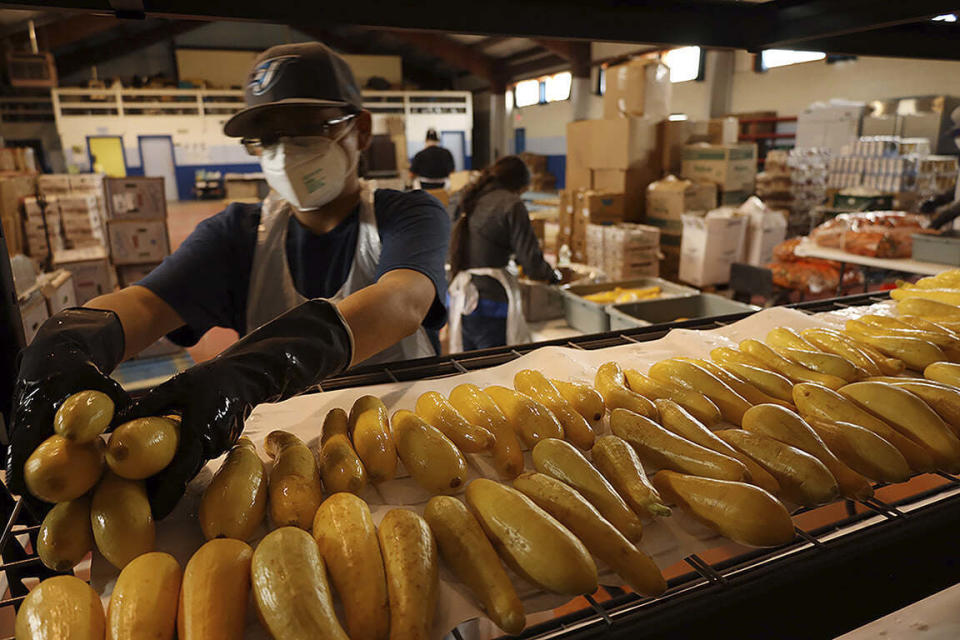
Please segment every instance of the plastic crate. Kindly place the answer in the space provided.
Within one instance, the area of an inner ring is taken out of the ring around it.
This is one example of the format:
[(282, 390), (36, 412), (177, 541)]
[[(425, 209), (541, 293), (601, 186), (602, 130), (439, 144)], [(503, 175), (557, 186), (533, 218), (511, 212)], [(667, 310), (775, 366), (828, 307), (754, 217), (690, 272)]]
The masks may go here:
[(607, 309), (610, 321), (610, 331), (621, 330), (667, 322), (713, 316), (718, 316), (755, 311), (760, 307), (736, 301), (713, 294), (701, 294), (688, 297), (660, 299), (609, 305)]
[(655, 277), (645, 277), (629, 280), (587, 285), (571, 286), (563, 289), (565, 317), (569, 326), (588, 334), (610, 331), (610, 318), (607, 312), (607, 305), (586, 300), (583, 296), (609, 290), (618, 287), (626, 289), (659, 286), (661, 290), (661, 297), (657, 299), (697, 296), (700, 290)]

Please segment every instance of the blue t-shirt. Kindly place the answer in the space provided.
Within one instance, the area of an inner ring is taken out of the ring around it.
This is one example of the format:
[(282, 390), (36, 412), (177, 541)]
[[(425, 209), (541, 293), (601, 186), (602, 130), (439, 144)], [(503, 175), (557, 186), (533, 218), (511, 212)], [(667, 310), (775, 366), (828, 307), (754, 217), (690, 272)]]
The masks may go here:
[[(233, 203), (220, 213), (201, 222), (177, 250), (137, 284), (148, 288), (171, 306), (185, 321), (185, 325), (168, 336), (179, 345), (192, 346), (213, 326), (232, 328), (242, 335), (246, 333), (246, 305), (261, 209), (261, 204)], [(394, 269), (412, 269), (429, 277), (436, 289), (433, 305), (422, 323), (436, 346), (436, 334), (446, 321), (446, 286), (445, 266), (450, 230), (449, 216), (438, 200), (423, 191), (405, 192), (382, 189), (375, 191), (375, 212), (381, 244), (377, 278)], [(304, 227), (291, 215), (286, 244), (289, 269), (297, 291), (307, 298), (329, 297), (335, 294), (346, 280), (354, 257), (359, 229), (359, 207), (332, 230), (319, 235)]]

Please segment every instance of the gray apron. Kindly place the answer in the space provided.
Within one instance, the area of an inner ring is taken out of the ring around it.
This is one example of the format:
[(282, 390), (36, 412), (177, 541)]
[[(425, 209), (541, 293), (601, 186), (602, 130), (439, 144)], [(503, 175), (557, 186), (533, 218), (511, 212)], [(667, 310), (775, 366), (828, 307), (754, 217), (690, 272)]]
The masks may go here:
[[(289, 268), (286, 249), (286, 242), (290, 217), (293, 213), (292, 206), (272, 191), (262, 203), (261, 214), (252, 266), (246, 311), (246, 326), (248, 332), (272, 320), (283, 313), (308, 300), (296, 290)], [(373, 191), (365, 186), (361, 192), (357, 244), (349, 273), (342, 287), (328, 300), (336, 302), (376, 282), (381, 246), (374, 209)], [(436, 355), (434, 349), (424, 328), (420, 326), (417, 331), (359, 364), (376, 364)]]

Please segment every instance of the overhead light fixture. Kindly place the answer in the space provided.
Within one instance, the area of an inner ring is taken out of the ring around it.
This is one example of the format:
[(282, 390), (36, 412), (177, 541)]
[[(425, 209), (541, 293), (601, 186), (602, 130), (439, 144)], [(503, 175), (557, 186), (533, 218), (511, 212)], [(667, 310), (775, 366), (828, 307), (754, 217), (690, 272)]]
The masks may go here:
[(950, 23), (957, 22), (957, 18), (956, 14), (951, 13), (947, 14), (943, 14), (935, 17), (931, 20), (934, 21), (948, 22)]

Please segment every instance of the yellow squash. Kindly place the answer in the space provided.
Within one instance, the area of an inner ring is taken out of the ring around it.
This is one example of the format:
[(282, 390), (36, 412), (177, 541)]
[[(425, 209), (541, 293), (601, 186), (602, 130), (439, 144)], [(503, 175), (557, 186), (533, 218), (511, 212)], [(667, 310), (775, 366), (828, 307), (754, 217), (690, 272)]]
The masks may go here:
[(274, 638), (288, 638), (292, 640), (311, 640), (317, 638), (336, 640), (348, 640), (348, 636), (341, 626), (334, 611), (331, 591), (327, 582), (326, 570), (316, 542), (309, 533), (297, 527), (287, 526), (272, 531), (261, 540), (251, 558), (251, 585), (260, 620)]
[(611, 485), (590, 463), (583, 455), (567, 442), (555, 439), (542, 440), (532, 451), (533, 464), (537, 470), (569, 485), (577, 490), (596, 507), (601, 514), (629, 540), (638, 541), (642, 536), (643, 528), (638, 516), (634, 513)]
[(669, 469), (701, 476), (730, 480), (745, 481), (748, 473), (746, 467), (736, 460), (694, 443), (665, 429), (651, 420), (624, 410), (615, 410), (611, 417), (610, 423), (613, 434), (623, 439), (633, 447), (642, 463), (661, 469)]
[(110, 598), (106, 617), (107, 627), (106, 640), (172, 640), (176, 629), (177, 614), (182, 575), (181, 567), (173, 556), (162, 552), (150, 552), (137, 557), (124, 568), (117, 579)]
[(786, 544), (795, 538), (794, 526), (789, 514), (781, 503), (768, 492), (750, 484), (698, 477), (664, 470), (658, 472), (653, 479), (653, 484), (670, 503), (677, 505), (714, 530), (735, 542), (751, 546), (765, 547)]
[(511, 479), (522, 472), (524, 464), (522, 450), (518, 437), (509, 421), (493, 400), (474, 384), (460, 384), (450, 392), (450, 403), (470, 422), (481, 426), (494, 435), (494, 441), (491, 453), (496, 470), (502, 479)]
[(392, 417), (392, 426), (398, 454), (406, 469), (418, 484), (432, 494), (447, 494), (456, 492), (464, 485), (467, 473), (466, 462), (462, 454), (451, 441), (438, 430), (410, 411), (398, 410)]
[(175, 421), (161, 417), (148, 417), (133, 420), (120, 425), (110, 434), (105, 455), (107, 464), (113, 472), (122, 477), (137, 480), (149, 477), (164, 469), (172, 461), (177, 449), (179, 425)]
[(831, 375), (851, 382), (867, 375), (865, 371), (856, 367), (845, 359), (834, 354), (811, 349), (796, 349), (780, 347), (771, 347), (777, 354), (802, 366), (825, 375)]
[(331, 579), (343, 606), (348, 634), (354, 640), (385, 640), (389, 632), (389, 609), (385, 571), (376, 530), (369, 507), (361, 498), (348, 493), (336, 493), (327, 498), (318, 509), (314, 520), (313, 533)]
[(853, 343), (841, 339), (833, 332), (815, 328), (811, 328), (802, 331), (802, 337), (821, 351), (834, 354), (844, 358), (864, 371), (869, 376), (881, 375), (881, 370), (878, 363), (864, 351)]
[[(743, 363), (731, 358), (725, 360), (722, 365), (715, 365), (719, 368), (747, 382), (768, 396), (782, 402), (792, 403), (792, 397), (791, 393), (793, 384), (788, 378), (770, 369)], [(741, 353), (731, 349), (732, 353)]]
[(837, 392), (815, 384), (797, 384), (794, 389), (794, 396), (799, 413), (806, 419), (815, 418), (832, 422), (842, 422), (851, 423), (865, 428), (879, 436), (897, 448), (907, 461), (915, 472), (926, 472), (935, 470), (934, 458), (929, 451), (905, 436), (888, 424), (874, 415), (862, 409), (852, 401)]
[(562, 381), (551, 377), (550, 382), (570, 404), (574, 409), (590, 422), (593, 423), (601, 420), (606, 411), (603, 398), (597, 390), (585, 384)]
[(900, 314), (907, 315), (914, 315), (938, 322), (960, 322), (960, 308), (955, 304), (917, 297), (902, 299), (897, 302), (897, 309)]
[[(792, 406), (776, 397), (770, 395), (754, 384), (709, 360), (677, 358), (694, 362), (712, 374), (727, 385), (752, 405), (767, 403), (783, 404), (785, 406)], [(777, 374), (761, 369), (756, 369), (770, 376), (777, 376)]]
[(387, 409), (381, 400), (377, 397), (366, 395), (357, 399), (350, 411), (348, 422), (353, 445), (364, 466), (370, 481), (380, 483), (394, 478), (397, 464), (397, 456), (389, 425)]
[(847, 320), (846, 327), (848, 334), (860, 343), (873, 347), (885, 355), (902, 361), (911, 369), (921, 371), (929, 364), (947, 359), (941, 348), (928, 341), (915, 337), (895, 335), (872, 330), (869, 326), (854, 320)]
[(599, 367), (595, 376), (595, 386), (603, 397), (607, 408), (611, 411), (618, 408), (628, 410), (653, 419), (657, 419), (657, 410), (651, 399), (632, 389), (628, 385), (625, 374), (616, 362), (608, 362)]
[(321, 480), (313, 452), (296, 436), (287, 432), (278, 430), (269, 433), (265, 441), (265, 449), (274, 462), (269, 477), (269, 489), (268, 510), (273, 527), (294, 526), (307, 530), (311, 527), (314, 515), (322, 500), (322, 489)]
[(940, 383), (923, 379), (903, 379), (891, 377), (880, 379), (873, 378), (867, 380), (885, 382), (906, 390), (918, 396), (933, 409), (937, 412), (954, 434), (960, 437), (960, 389)]
[(894, 300), (901, 301), (913, 298), (921, 298), (955, 306), (960, 304), (960, 289), (950, 288), (938, 288), (934, 289), (918, 288), (899, 288), (891, 290), (890, 295)]
[(92, 441), (105, 431), (112, 421), (114, 413), (114, 403), (108, 395), (99, 391), (87, 390), (73, 394), (66, 399), (57, 410), (54, 417), (54, 429), (55, 433), (75, 442), (80, 443)]
[(635, 513), (648, 512), (653, 516), (670, 516), (670, 509), (663, 504), (661, 498), (649, 482), (637, 454), (627, 442), (617, 436), (607, 435), (598, 438), (591, 450), (592, 462), (626, 502)]
[(416, 407), (416, 413), (428, 423), (441, 431), (465, 453), (478, 453), (492, 449), (495, 440), (494, 434), (484, 427), (471, 423), (458, 412), (443, 395), (436, 392), (426, 392), (417, 398)]
[(661, 415), (661, 425), (669, 431), (696, 444), (738, 461), (746, 467), (748, 473), (744, 480), (760, 487), (776, 495), (779, 491), (779, 484), (775, 478), (748, 456), (741, 453), (716, 436), (700, 422), (678, 405), (669, 400), (658, 400), (657, 405)]
[(797, 330), (786, 327), (779, 327), (768, 332), (765, 341), (771, 348), (788, 348), (804, 350), (812, 350), (817, 348), (804, 338)]
[(111, 564), (120, 569), (136, 557), (142, 554), (153, 550), (155, 539), (155, 527), (148, 498), (142, 481), (129, 480), (107, 472), (94, 491), (91, 504), (91, 520), (94, 538), (99, 551)]
[(857, 425), (845, 422), (832, 422), (816, 418), (809, 418), (808, 423), (835, 455), (853, 470), (875, 481), (892, 483), (903, 482), (911, 477), (911, 469), (906, 460), (897, 448), (873, 432)]
[(633, 369), (626, 369), (624, 373), (630, 389), (650, 399), (670, 399), (683, 407), (703, 423), (712, 427), (720, 422), (721, 414), (715, 403), (702, 393), (693, 389), (674, 384), (659, 382)]
[(389, 597), (390, 617), (390, 640), (428, 640), (431, 636), (433, 618), (435, 614), (438, 589), (438, 555), (436, 543), (429, 526), (423, 518), (411, 511), (404, 509), (392, 509), (385, 514), (378, 529), (378, 535), (383, 556)]
[(514, 487), (570, 530), (590, 551), (603, 561), (635, 591), (648, 596), (656, 596), (666, 591), (666, 583), (656, 564), (601, 515), (596, 508), (576, 491), (557, 479), (540, 473), (524, 473), (514, 481)]
[(953, 363), (940, 361), (930, 364), (923, 369), (924, 378), (948, 385), (954, 388), (960, 388), (960, 365)]
[(525, 615), (523, 606), (492, 545), (477, 520), (458, 499), (448, 496), (434, 496), (427, 504), (424, 515), (437, 541), (440, 556), (446, 564), (480, 602), (487, 614), (496, 625), (509, 634), (519, 634), (525, 626)]
[(37, 551), (40, 558), (45, 566), (55, 571), (64, 572), (75, 566), (93, 549), (94, 543), (90, 514), (91, 499), (89, 494), (68, 502), (58, 503), (46, 515), (39, 530)]
[(563, 427), (550, 410), (544, 405), (523, 393), (503, 386), (491, 386), (484, 389), (485, 393), (490, 396), (508, 419), (517, 435), (525, 446), (532, 447), (540, 440), (546, 438), (563, 438)]
[(770, 368), (795, 382), (815, 382), (834, 389), (842, 386), (847, 383), (843, 378), (814, 371), (781, 356), (768, 346), (756, 340), (748, 339), (741, 342), (739, 346), (740, 350), (763, 362)]
[(185, 567), (181, 588), (177, 620), (178, 640), (236, 640), (243, 637), (247, 603), (250, 589), (252, 549), (249, 545), (236, 539), (221, 538), (208, 541), (195, 552)]
[(208, 540), (221, 537), (235, 538), (241, 540), (248, 540), (254, 535), (262, 523), (267, 508), (267, 477), (263, 463), (257, 454), (253, 442), (242, 436), (230, 451), (203, 494), (199, 509), (199, 519), (204, 535)]
[(717, 431), (717, 435), (736, 449), (749, 456), (776, 478), (781, 488), (781, 494), (785, 499), (804, 506), (814, 506), (833, 501), (839, 494), (839, 488), (836, 480), (825, 465), (813, 456), (773, 438), (739, 429)]
[(466, 501), (500, 556), (510, 568), (530, 582), (548, 591), (565, 595), (591, 594), (597, 590), (597, 572), (595, 563), (584, 545), (573, 534), (546, 512), (517, 490), (481, 477), (467, 484)]
[(852, 469), (836, 457), (812, 428), (797, 414), (777, 405), (756, 405), (744, 415), (743, 429), (750, 432), (767, 436), (810, 454), (822, 462), (836, 479), (841, 495), (849, 499), (862, 500), (873, 496), (872, 486), (868, 479)]
[(320, 471), (324, 487), (328, 493), (346, 492), (357, 493), (361, 492), (366, 486), (366, 471), (347, 435), (337, 433), (325, 438), (321, 446), (320, 455)]
[(914, 337), (934, 344), (942, 349), (947, 350), (956, 345), (957, 340), (954, 335), (943, 329), (935, 327), (932, 331), (928, 328), (921, 329), (910, 325), (898, 319), (889, 316), (865, 315), (853, 321), (857, 324), (857, 330), (880, 335), (889, 335), (907, 337)]
[(857, 382), (841, 388), (840, 393), (875, 415), (904, 435), (931, 452), (940, 468), (949, 472), (960, 471), (960, 440), (944, 422), (935, 411), (917, 396), (902, 388), (880, 382)]
[(652, 378), (661, 382), (671, 383), (699, 391), (712, 400), (718, 407), (724, 419), (734, 424), (739, 425), (742, 414), (751, 406), (749, 402), (710, 372), (698, 365), (691, 362), (677, 359), (669, 359), (657, 363), (651, 366), (648, 375)]
[(24, 464), (23, 474), (25, 483), (30, 493), (41, 500), (52, 503), (65, 502), (78, 498), (94, 487), (101, 476), (104, 467), (103, 442), (98, 438), (92, 441), (79, 443), (55, 434), (43, 441), (30, 455)]
[(349, 438), (350, 432), (348, 414), (341, 408), (332, 408), (326, 415), (323, 422), (320, 441), (321, 446), (334, 436), (341, 435)]
[(99, 597), (94, 589), (84, 581), (72, 575), (62, 575), (45, 579), (32, 589), (20, 605), (15, 624), (15, 636), (17, 640), (103, 640), (105, 632), (105, 621), (103, 608)]
[(576, 411), (557, 389), (541, 372), (532, 370), (520, 370), (514, 377), (514, 386), (516, 390), (533, 398), (548, 408), (562, 425), (565, 439), (571, 442), (579, 448), (586, 450), (592, 446), (595, 436), (593, 429), (584, 417)]

